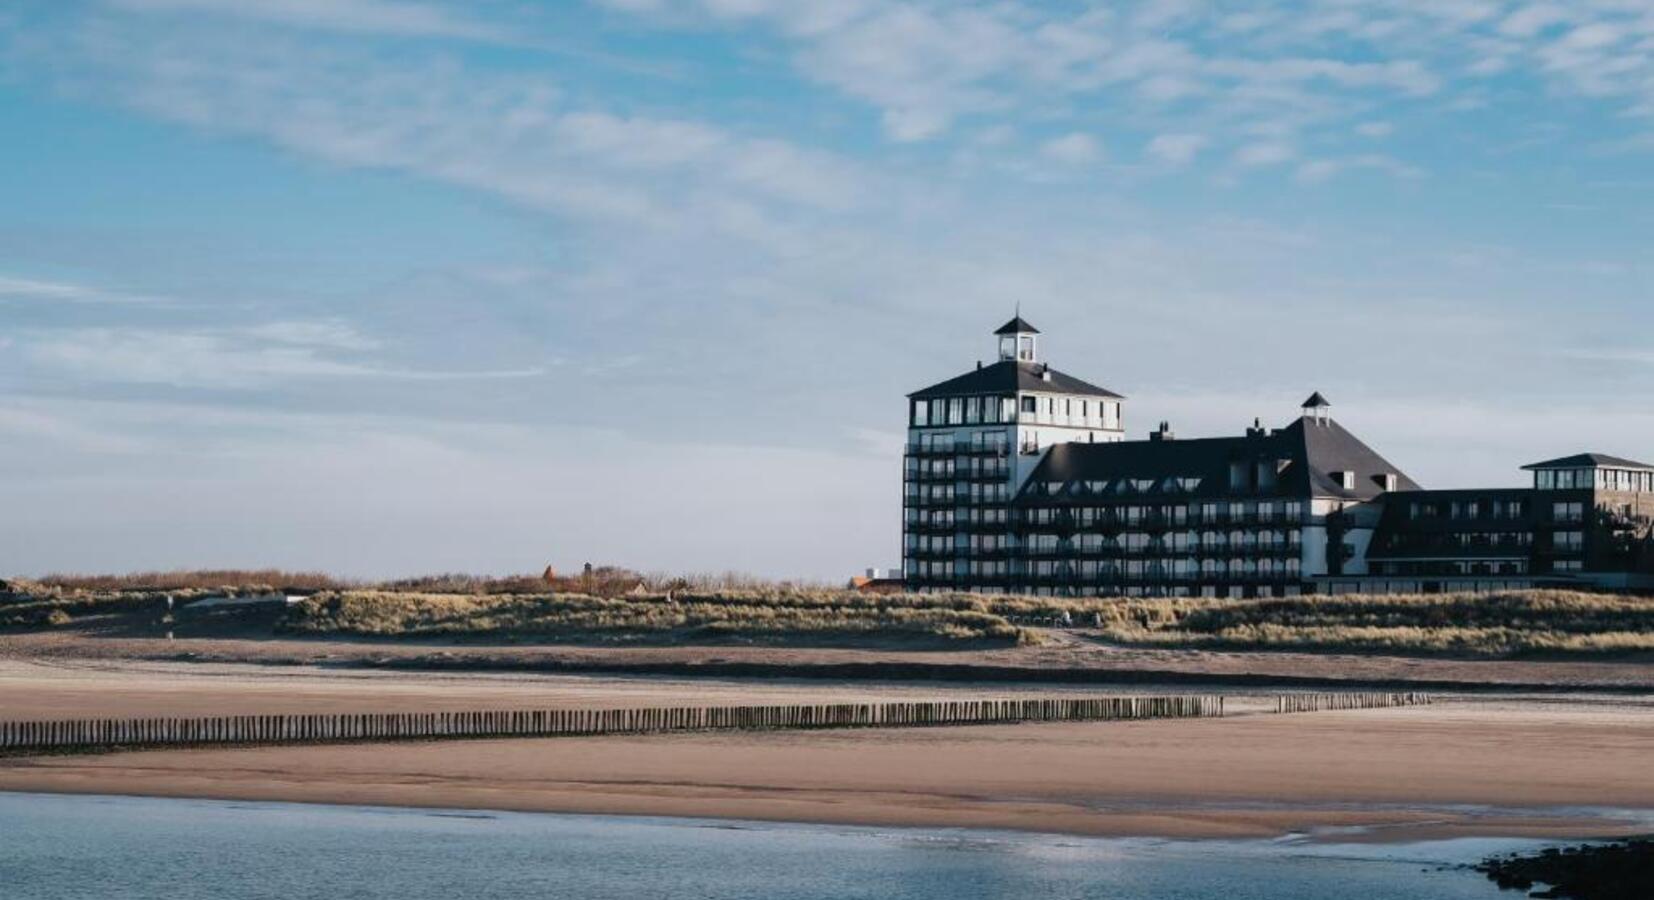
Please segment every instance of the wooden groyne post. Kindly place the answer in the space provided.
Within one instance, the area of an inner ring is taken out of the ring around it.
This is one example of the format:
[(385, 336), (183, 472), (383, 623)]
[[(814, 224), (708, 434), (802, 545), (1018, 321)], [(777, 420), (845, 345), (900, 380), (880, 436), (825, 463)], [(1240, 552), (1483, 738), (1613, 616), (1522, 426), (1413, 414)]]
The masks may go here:
[(202, 717), (122, 718), (0, 722), (0, 752), (75, 751), (136, 747), (286, 744), (505, 737), (542, 737), (694, 731), (898, 727), (1211, 717), (1224, 715), (1222, 695), (1177, 695), (953, 700), (867, 703), (585, 709), (501, 710), (389, 713), (291, 714)]
[(1310, 693), (1277, 695), (1275, 713), (1311, 712), (1315, 711), (1369, 709), (1423, 705), (1433, 703), (1431, 695), (1415, 692), (1395, 693)]

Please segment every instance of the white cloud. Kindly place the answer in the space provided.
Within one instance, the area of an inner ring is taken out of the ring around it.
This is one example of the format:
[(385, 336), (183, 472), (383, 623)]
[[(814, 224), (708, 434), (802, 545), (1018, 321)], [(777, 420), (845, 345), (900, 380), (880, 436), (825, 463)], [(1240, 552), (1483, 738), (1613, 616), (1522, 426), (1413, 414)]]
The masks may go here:
[(1383, 172), (1398, 178), (1416, 178), (1422, 176), (1422, 171), (1388, 156), (1377, 154), (1362, 154), (1353, 156), (1312, 160), (1300, 165), (1294, 176), (1302, 183), (1323, 183), (1342, 173), (1354, 170), (1365, 170)]
[(1355, 132), (1364, 137), (1375, 138), (1387, 137), (1395, 131), (1392, 123), (1385, 121), (1367, 121), (1356, 126)]
[(172, 305), (175, 301), (166, 298), (104, 290), (84, 285), (61, 282), (18, 278), (0, 275), (0, 303), (10, 300), (23, 300), (65, 303), (163, 305)]
[(99, 75), (94, 80), (76, 76), (75, 88), (124, 103), (149, 115), (222, 134), (252, 136), (338, 165), (398, 170), (487, 192), (521, 204), (605, 224), (696, 231), (714, 228), (767, 245), (786, 241), (789, 227), (780, 220), (800, 213), (837, 216), (876, 204), (885, 196), (861, 167), (841, 157), (768, 137), (747, 136), (701, 122), (576, 108), (542, 77), (474, 70), (442, 57), (416, 60), (305, 44), (272, 35), (252, 42), (231, 34), (198, 34), (188, 29), (151, 33), (93, 26), (37, 51), (59, 69), (71, 58)]
[(1147, 145), (1145, 149), (1146, 154), (1159, 161), (1175, 165), (1183, 165), (1192, 161), (1195, 157), (1208, 143), (1208, 138), (1202, 134), (1180, 133), (1169, 133), (1155, 136)]
[(371, 349), (379, 344), (336, 322), (280, 322), (235, 328), (172, 330), (141, 327), (99, 327), (34, 331), (19, 337), (19, 355), (30, 364), (92, 381), (215, 389), (251, 389), (297, 379), (375, 378), (405, 380), (459, 380), (533, 377), (544, 373), (543, 369), (459, 371), (408, 369), (384, 366), (363, 359), (337, 356), (333, 351)]
[(1075, 132), (1049, 140), (1041, 146), (1041, 154), (1047, 159), (1067, 165), (1084, 165), (1097, 162), (1102, 156), (1101, 147), (1093, 137), (1083, 133)]
[(505, 30), (457, 15), (439, 6), (395, 0), (104, 0), (108, 5), (131, 12), (222, 16), (248, 19), (284, 25), (361, 34), (457, 38), (495, 41), (507, 38)]
[(1245, 167), (1260, 167), (1276, 165), (1291, 161), (1297, 156), (1297, 149), (1289, 143), (1278, 141), (1258, 141), (1241, 146), (1234, 155), (1235, 163)]
[[(1309, 146), (1319, 135), (1381, 137), (1359, 118), (1380, 104), (1409, 103), (1444, 94), (1448, 109), (1477, 101), (1475, 85), (1453, 79), (1525, 70), (1549, 88), (1620, 100), (1632, 115), (1654, 116), (1654, 19), (1643, 4), (1618, 0), (1513, 4), (1486, 0), (1420, 3), (1409, 0), (1308, 0), (1255, 4), (1243, 13), (1216, 14), (1201, 5), (1152, 1), (1057, 5), (1011, 1), (962, 7), (928, 0), (868, 0), (823, 5), (754, 0), (611, 0), (607, 3), (666, 27), (768, 26), (789, 49), (797, 72), (875, 107), (888, 136), (897, 141), (937, 140), (963, 117), (1011, 121), (1027, 110), (1082, 117), (1104, 99), (1117, 118), (1154, 120), (1163, 128), (1199, 130), (1218, 144), (1240, 145), (1258, 121), (1273, 122), (1281, 136)], [(1360, 52), (1330, 54), (1340, 43), (1354, 45)], [(1167, 125), (1168, 110), (1187, 124)]]

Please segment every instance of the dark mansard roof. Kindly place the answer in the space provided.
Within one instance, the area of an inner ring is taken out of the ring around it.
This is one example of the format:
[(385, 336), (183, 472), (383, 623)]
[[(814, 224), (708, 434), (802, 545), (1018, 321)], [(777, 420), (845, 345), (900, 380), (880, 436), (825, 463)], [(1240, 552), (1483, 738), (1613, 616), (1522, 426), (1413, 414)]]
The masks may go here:
[[(994, 394), (1009, 394), (1019, 391), (1036, 391), (1094, 396), (1124, 400), (1122, 395), (1055, 370), (1042, 363), (1021, 362), (1012, 360), (1003, 360), (920, 390), (909, 395), (913, 399)], [(1043, 376), (1048, 371), (1050, 377), (1047, 381)]]
[[(1418, 484), (1333, 420), (1319, 423), (1305, 416), (1282, 429), (1239, 437), (1107, 443), (1064, 443), (1054, 445), (1029, 478), (1029, 482), (1101, 481), (1120, 478), (1153, 479), (1157, 484), (1168, 477), (1199, 478), (1199, 486), (1192, 493), (1211, 495), (1229, 493), (1229, 475), (1231, 462), (1271, 462), (1277, 464), (1277, 494), (1369, 500), (1384, 492), (1383, 475), (1396, 475), (1396, 490), (1420, 490)], [(1355, 472), (1355, 488), (1346, 490), (1333, 472)]]
[(1591, 468), (1600, 467), (1654, 470), (1654, 466), (1610, 455), (1592, 452), (1578, 454), (1523, 466), (1523, 470), (1537, 470)]

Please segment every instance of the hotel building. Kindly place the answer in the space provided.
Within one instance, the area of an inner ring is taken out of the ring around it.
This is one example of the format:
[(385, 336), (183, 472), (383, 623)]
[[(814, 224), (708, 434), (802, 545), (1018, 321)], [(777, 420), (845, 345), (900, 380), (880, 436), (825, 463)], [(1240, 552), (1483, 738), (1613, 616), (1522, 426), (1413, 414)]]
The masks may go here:
[(1275, 428), (1256, 422), (1240, 436), (1179, 440), (1164, 421), (1145, 440), (1125, 441), (1124, 396), (1053, 369), (1038, 356), (1038, 331), (1019, 316), (997, 330), (999, 360), (909, 395), (904, 475), (903, 578), (909, 590), (1025, 593), (1064, 596), (1104, 595), (1269, 597), (1318, 592), (1421, 592), (1551, 586), (1625, 588), (1654, 586), (1654, 468), (1617, 457), (1584, 454), (1527, 466), (1534, 478), (1531, 488), (1427, 491), (1331, 418), (1329, 402), (1317, 392), (1306, 400), (1297, 419)]

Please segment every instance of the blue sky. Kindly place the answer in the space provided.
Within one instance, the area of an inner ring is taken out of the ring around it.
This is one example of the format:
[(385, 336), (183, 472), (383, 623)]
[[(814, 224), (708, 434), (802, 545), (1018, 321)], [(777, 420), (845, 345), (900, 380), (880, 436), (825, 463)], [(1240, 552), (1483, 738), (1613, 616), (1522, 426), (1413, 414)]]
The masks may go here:
[(521, 571), (601, 560), (644, 568), (832, 578), (897, 560), (902, 394), (959, 372), (993, 351), (988, 334), (1020, 301), (1058, 367), (1126, 394), (1131, 432), (1168, 418), (1181, 435), (1234, 434), (1255, 416), (1283, 422), (1312, 389), (1332, 397), (1337, 417), (1426, 486), (1520, 483), (1520, 463), (1582, 449), (1654, 457), (1654, 306), (1654, 8), (1646, 0), (1204, 3), (647, 0), (427, 3), (393, 0), (25, 0), (0, 8), (0, 459), (0, 572), (272, 564), (371, 575), (440, 570)]

